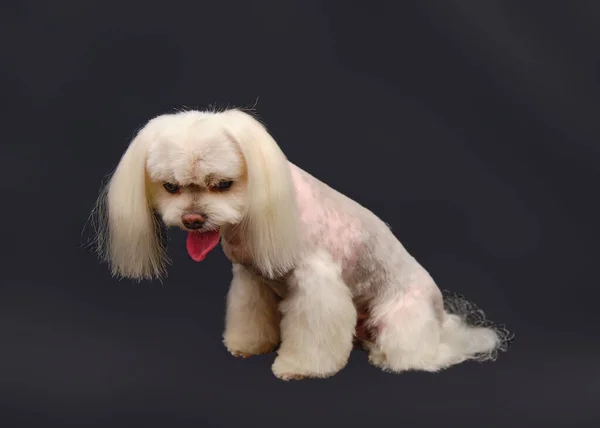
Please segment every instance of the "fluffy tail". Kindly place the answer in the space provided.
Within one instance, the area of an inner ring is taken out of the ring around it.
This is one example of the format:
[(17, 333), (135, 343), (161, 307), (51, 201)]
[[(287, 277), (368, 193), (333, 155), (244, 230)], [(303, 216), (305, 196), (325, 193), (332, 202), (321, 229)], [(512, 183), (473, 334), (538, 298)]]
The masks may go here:
[(487, 319), (483, 311), (460, 294), (451, 292), (443, 289), (442, 294), (446, 316), (442, 328), (442, 348), (446, 349), (438, 356), (443, 360), (442, 365), (450, 365), (466, 360), (484, 361), (495, 360), (500, 352), (506, 352), (515, 335), (508, 331), (505, 326), (496, 324)]

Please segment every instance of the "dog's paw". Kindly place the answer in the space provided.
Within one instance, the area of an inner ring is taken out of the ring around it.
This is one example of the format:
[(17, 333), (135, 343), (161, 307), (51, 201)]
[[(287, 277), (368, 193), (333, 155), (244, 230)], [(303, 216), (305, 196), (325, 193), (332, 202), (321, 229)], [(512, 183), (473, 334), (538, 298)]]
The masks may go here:
[(231, 354), (232, 355), (237, 358), (241, 358), (245, 359), (255, 355), (257, 354), (253, 354), (237, 351), (229, 351)]
[(309, 371), (300, 369), (299, 367), (293, 364), (288, 364), (285, 360), (280, 357), (277, 357), (274, 362), (272, 366), (272, 371), (275, 376), (281, 380), (287, 381), (290, 380), (299, 380), (308, 378), (313, 377), (318, 377)]
[(223, 343), (229, 352), (236, 357), (247, 358), (251, 356), (260, 355), (272, 352), (279, 346), (280, 339), (278, 330), (274, 328), (245, 328), (243, 329), (230, 327), (225, 329), (223, 336)]
[(385, 372), (396, 373), (401, 373), (409, 371), (415, 371), (436, 372), (440, 370), (440, 366), (432, 363), (426, 359), (418, 356), (411, 356), (404, 355), (400, 358), (392, 359), (383, 351), (375, 347), (371, 347), (369, 350), (368, 359), (369, 363)]
[(223, 342), (228, 351), (235, 357), (244, 358), (248, 358), (254, 356), (270, 353), (274, 351), (278, 344), (268, 343), (262, 343), (242, 341), (236, 341), (229, 339), (225, 338)]
[(367, 349), (368, 353), (368, 360), (370, 364), (377, 367), (385, 370), (386, 366), (387, 366), (386, 357), (385, 353), (381, 351), (374, 347), (370, 347)]
[(298, 380), (312, 378), (326, 378), (335, 375), (341, 369), (327, 369), (323, 370), (322, 366), (316, 365), (302, 364), (293, 359), (280, 356), (278, 356), (275, 360), (272, 366), (272, 373), (278, 378), (285, 381), (292, 380)]

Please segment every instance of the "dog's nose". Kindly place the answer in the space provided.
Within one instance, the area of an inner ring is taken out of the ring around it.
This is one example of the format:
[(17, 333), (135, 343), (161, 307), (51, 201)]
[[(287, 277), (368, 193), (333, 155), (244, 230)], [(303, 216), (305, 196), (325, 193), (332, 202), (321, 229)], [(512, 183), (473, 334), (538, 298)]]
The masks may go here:
[(183, 224), (187, 229), (194, 230), (200, 229), (203, 225), (205, 220), (203, 216), (198, 214), (187, 214), (182, 216), (182, 222)]

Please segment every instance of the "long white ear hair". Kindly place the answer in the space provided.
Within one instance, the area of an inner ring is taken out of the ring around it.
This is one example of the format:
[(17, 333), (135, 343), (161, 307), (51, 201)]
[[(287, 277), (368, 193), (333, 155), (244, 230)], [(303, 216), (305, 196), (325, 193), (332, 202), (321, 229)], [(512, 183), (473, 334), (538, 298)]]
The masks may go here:
[(295, 190), (288, 161), (275, 141), (262, 124), (248, 114), (233, 108), (222, 113), (224, 121), (224, 129), (238, 145), (246, 162), (248, 180), (247, 195), (248, 199), (245, 216), (240, 225), (245, 236), (247, 248), (256, 266), (265, 274), (272, 277), (286, 273), (295, 266), (301, 248), (300, 222)]
[(154, 213), (149, 203), (147, 192), (146, 157), (148, 142), (147, 129), (143, 128), (130, 144), (97, 201), (96, 212), (98, 219), (96, 230), (97, 250), (102, 260), (107, 261), (114, 276), (141, 279), (161, 278), (165, 276), (168, 259), (164, 243), (163, 225)]

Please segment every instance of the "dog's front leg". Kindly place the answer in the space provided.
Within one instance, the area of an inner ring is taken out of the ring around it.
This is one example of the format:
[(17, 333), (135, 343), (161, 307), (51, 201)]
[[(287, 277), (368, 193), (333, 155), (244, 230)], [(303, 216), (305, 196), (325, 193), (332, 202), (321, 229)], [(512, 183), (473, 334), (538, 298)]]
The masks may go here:
[(273, 373), (279, 378), (285, 380), (310, 377), (323, 378), (334, 375), (346, 365), (352, 348), (357, 315), (350, 291), (341, 278), (339, 265), (332, 260), (328, 253), (318, 252), (307, 257), (295, 270), (289, 278), (287, 295), (279, 306), (283, 316), (281, 323), (281, 345), (278, 351), (278, 355), (272, 367)]
[(240, 265), (234, 263), (233, 270), (233, 277), (227, 297), (227, 305), (225, 322), (224, 343), (228, 350), (235, 356), (246, 357), (271, 352), (279, 343), (279, 330), (280, 314), (278, 310), (278, 300), (273, 291), (256, 276)]

